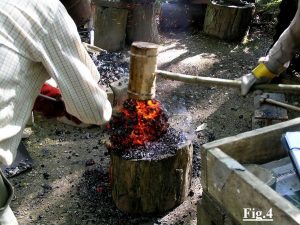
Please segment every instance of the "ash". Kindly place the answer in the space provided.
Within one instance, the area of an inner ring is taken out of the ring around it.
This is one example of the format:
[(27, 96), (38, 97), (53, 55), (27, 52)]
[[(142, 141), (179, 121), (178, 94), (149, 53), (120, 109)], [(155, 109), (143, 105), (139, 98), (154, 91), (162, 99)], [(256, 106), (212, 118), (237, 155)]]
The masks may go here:
[(151, 224), (160, 224), (155, 217), (146, 217), (126, 214), (119, 210), (115, 205), (112, 198), (111, 191), (109, 174), (102, 166), (98, 165), (94, 168), (88, 169), (84, 172), (83, 176), (80, 180), (77, 189), (76, 193), (78, 198), (81, 200), (73, 207), (83, 209), (85, 210), (80, 210), (80, 214), (78, 211), (72, 216), (77, 219), (78, 223), (76, 221), (75, 225), (90, 224), (102, 224), (125, 225), (139, 225), (151, 221)]
[(119, 52), (110, 52), (104, 51), (99, 54), (90, 54), (90, 55), (100, 74), (100, 77), (99, 84), (108, 87), (110, 83), (117, 81), (122, 78), (125, 77), (129, 77), (129, 64), (127, 59), (124, 54), (123, 54)]
[(130, 148), (125, 151), (122, 152), (122, 158), (127, 160), (134, 159), (140, 159), (144, 160), (151, 159), (151, 160), (160, 159), (164, 157), (164, 156), (175, 155), (177, 150), (180, 145), (186, 143), (187, 139), (183, 132), (177, 131), (173, 128), (168, 128), (166, 133), (160, 138), (156, 141), (147, 142), (145, 145), (133, 148)]

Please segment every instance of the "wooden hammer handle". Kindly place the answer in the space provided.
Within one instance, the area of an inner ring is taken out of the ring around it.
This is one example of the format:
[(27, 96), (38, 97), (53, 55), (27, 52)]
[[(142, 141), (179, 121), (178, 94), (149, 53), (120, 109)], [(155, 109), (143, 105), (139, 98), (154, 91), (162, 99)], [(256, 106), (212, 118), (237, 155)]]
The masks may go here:
[[(241, 88), (241, 80), (237, 80), (225, 79), (210, 77), (203, 77), (199, 76), (182, 74), (159, 70), (156, 70), (156, 74), (165, 79), (167, 79), (185, 82), (187, 83), (191, 83), (198, 84), (206, 86), (218, 86), (236, 88)], [(257, 90), (261, 90), (273, 92), (290, 93), (300, 93), (300, 85), (275, 84), (254, 84), (253, 89)]]
[(295, 111), (300, 112), (300, 107), (298, 107), (293, 105), (287, 104), (279, 101), (273, 100), (275, 99), (266, 98), (262, 100), (266, 101), (265, 102), (275, 105), (283, 107), (287, 109), (290, 109)]

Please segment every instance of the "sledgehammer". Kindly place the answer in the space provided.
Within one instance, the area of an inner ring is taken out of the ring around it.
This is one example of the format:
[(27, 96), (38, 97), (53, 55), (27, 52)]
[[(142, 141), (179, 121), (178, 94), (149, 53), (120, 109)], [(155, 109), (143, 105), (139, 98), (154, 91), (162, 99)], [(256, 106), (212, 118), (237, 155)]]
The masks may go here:
[(262, 96), (261, 94), (260, 102), (263, 103), (267, 103), (282, 107), (288, 109), (293, 110), (299, 112), (300, 112), (300, 107), (299, 107), (292, 105), (282, 102), (275, 100), (270, 98), (269, 95), (265, 94), (263, 94)]
[[(197, 84), (205, 86), (218, 86), (232, 88), (241, 88), (241, 80), (220, 79), (222, 78), (204, 77), (191, 75), (169, 72), (161, 70), (157, 70), (157, 65), (158, 45), (152, 43), (144, 42), (133, 42), (131, 46), (130, 53), (131, 56), (130, 61), (130, 74), (128, 88), (128, 97), (131, 98), (141, 100), (153, 99), (155, 96), (155, 87), (156, 77), (159, 76), (165, 79), (180, 81), (187, 83)], [(270, 92), (293, 93), (300, 93), (300, 85), (274, 84), (258, 84), (253, 86), (253, 89), (266, 91)]]

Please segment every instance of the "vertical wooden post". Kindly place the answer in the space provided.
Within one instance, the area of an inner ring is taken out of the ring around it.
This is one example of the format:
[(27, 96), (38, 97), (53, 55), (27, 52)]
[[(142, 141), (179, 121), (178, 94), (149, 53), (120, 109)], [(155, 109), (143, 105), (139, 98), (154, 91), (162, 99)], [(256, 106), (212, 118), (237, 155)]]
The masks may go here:
[(142, 100), (153, 99), (155, 96), (155, 85), (156, 77), (155, 72), (157, 67), (157, 63), (158, 45), (152, 43), (144, 42), (133, 42), (130, 53), (131, 57), (130, 62), (130, 75), (128, 87), (128, 97), (130, 98)]

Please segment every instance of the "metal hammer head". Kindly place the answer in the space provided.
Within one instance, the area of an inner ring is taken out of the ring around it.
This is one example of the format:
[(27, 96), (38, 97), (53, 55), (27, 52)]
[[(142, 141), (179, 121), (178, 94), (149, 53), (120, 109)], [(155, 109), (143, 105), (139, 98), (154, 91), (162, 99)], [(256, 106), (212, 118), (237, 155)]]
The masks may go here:
[(261, 95), (260, 98), (259, 102), (262, 103), (264, 103), (267, 98), (268, 100), (269, 96), (269, 95), (264, 93), (264, 94)]
[(155, 85), (156, 77), (155, 72), (157, 67), (157, 63), (158, 45), (152, 43), (144, 42), (134, 42), (131, 47), (130, 52), (131, 57), (130, 60), (130, 74), (128, 88), (128, 97), (133, 99), (144, 100), (153, 99), (155, 96)]

